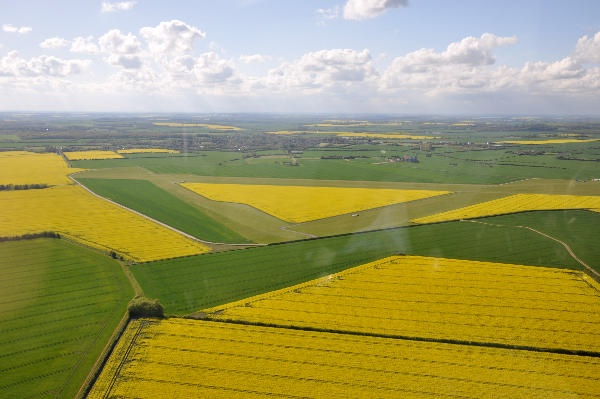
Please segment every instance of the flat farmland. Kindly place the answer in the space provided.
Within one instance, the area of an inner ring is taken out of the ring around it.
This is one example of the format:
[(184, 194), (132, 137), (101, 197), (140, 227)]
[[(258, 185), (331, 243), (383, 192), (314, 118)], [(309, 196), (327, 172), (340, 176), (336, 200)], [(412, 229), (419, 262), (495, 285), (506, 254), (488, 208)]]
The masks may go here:
[(502, 143), (528, 145), (539, 145), (554, 144), (577, 143), (587, 143), (594, 142), (600, 140), (600, 139), (571, 139), (566, 138), (562, 139), (538, 140), (507, 140), (501, 141)]
[(357, 137), (369, 139), (387, 139), (410, 140), (428, 140), (436, 138), (435, 136), (428, 136), (404, 134), (401, 132), (377, 133), (369, 132), (360, 132), (338, 131), (310, 131), (306, 130), (302, 131), (289, 131), (277, 131), (269, 132), (269, 134), (283, 135), (308, 134), (333, 135), (346, 138), (351, 137)]
[(129, 149), (125, 149), (117, 150), (117, 153), (122, 154), (137, 154), (158, 153), (162, 153), (175, 154), (179, 153), (179, 151), (170, 149), (158, 148), (127, 148)]
[(419, 223), (434, 223), (453, 220), (468, 219), (472, 219), (481, 217), (506, 214), (539, 210), (587, 209), (593, 211), (597, 210), (600, 211), (600, 196), (584, 196), (545, 194), (517, 194), (506, 197), (504, 197), (466, 207), (435, 214), (421, 218), (413, 219), (412, 222)]
[(251, 398), (274, 397), (299, 398), (377, 397), (382, 398), (453, 398), (516, 397), (539, 398), (576, 396), (581, 397), (596, 397), (600, 362), (599, 358), (513, 350), (340, 334), (178, 319), (160, 321), (140, 320), (131, 323), (126, 334), (114, 352), (88, 398), (123, 397), (163, 398), (166, 391), (172, 397)]
[[(157, 215), (162, 212), (160, 203), (151, 213), (146, 204), (156, 202), (138, 190), (130, 190), (123, 180), (146, 180), (184, 202), (188, 203), (219, 224), (257, 243), (279, 242), (317, 236), (325, 236), (411, 225), (411, 220), (512, 195), (516, 193), (589, 196), (598, 195), (600, 186), (595, 182), (576, 182), (551, 179), (530, 179), (502, 185), (412, 183), (402, 182), (350, 181), (296, 179), (215, 177), (181, 174), (155, 174), (138, 166), (134, 167), (97, 169), (79, 173), (76, 178), (91, 185), (97, 180), (106, 180), (102, 184), (96, 183), (94, 187), (108, 194), (112, 190), (120, 190), (119, 185), (139, 198), (130, 198), (124, 205), (150, 215)], [(213, 201), (181, 187), (180, 182), (187, 184), (202, 183), (206, 184), (261, 185), (278, 186), (299, 186), (309, 188), (323, 186), (339, 188), (433, 191), (446, 191), (450, 194), (360, 211), (358, 218), (348, 214), (300, 223), (285, 222), (244, 204)], [(110, 197), (121, 202), (116, 194)], [(159, 199), (159, 192), (152, 191)], [(166, 199), (159, 202), (169, 204)]]
[[(361, 211), (359, 217), (351, 217), (347, 215), (336, 216), (322, 220), (317, 220), (293, 225), (292, 229), (299, 232), (321, 236), (341, 234), (349, 232), (365, 231), (411, 225), (413, 220), (420, 218), (428, 218), (437, 213), (453, 211), (462, 207), (471, 206), (517, 194), (530, 194), (557, 195), (584, 197), (597, 197), (600, 192), (600, 185), (595, 182), (572, 182), (556, 180), (532, 179), (501, 185), (490, 185), (444, 184), (372, 182), (359, 182), (355, 183), (358, 187), (433, 190), (447, 190), (452, 194), (431, 197), (417, 201), (392, 205), (382, 208)], [(328, 185), (345, 184), (342, 182), (326, 181)], [(530, 203), (524, 203), (520, 206), (526, 206)]]
[(594, 240), (600, 236), (600, 220), (596, 213), (585, 211), (547, 211), (545, 212), (530, 212), (498, 216), (479, 219), (480, 222), (488, 223), (499, 228), (505, 228), (511, 226), (521, 229), (525, 226), (547, 234), (563, 242), (567, 243), (577, 256), (600, 273), (600, 246), (594, 244)]
[(498, 263), (414, 256), (395, 256), (378, 260), (306, 283), (203, 311), (212, 319), (287, 327), (363, 333), (413, 339), (415, 338), (483, 345), (500, 345), (533, 348), (549, 351), (564, 351), (600, 353), (600, 334), (597, 328), (600, 323), (600, 285), (584, 273), (561, 269)]
[(205, 241), (218, 242), (229, 242), (238, 243), (249, 242), (246, 238), (227, 228), (188, 203), (183, 201), (149, 181), (133, 179), (91, 179), (79, 178), (78, 180), (88, 188), (98, 194), (144, 214)]
[(37, 153), (22, 151), (7, 151), (5, 152), (0, 152), (0, 184), (4, 185), (15, 184), (34, 184), (61, 185), (72, 184), (72, 182), (67, 175), (81, 170), (70, 168), (68, 166), (60, 156), (50, 153)]
[[(245, 157), (241, 154), (229, 152), (210, 151), (184, 154), (147, 157), (133, 157), (126, 159), (118, 159), (74, 161), (72, 166), (91, 169), (140, 166), (157, 174), (191, 174), (201, 176), (300, 179), (363, 181), (395, 181), (449, 184), (497, 184), (533, 178), (579, 180), (589, 180), (597, 176), (597, 165), (593, 162), (583, 162), (575, 160), (557, 160), (555, 156), (543, 156), (524, 159), (500, 150), (494, 151), (488, 149), (488, 155), (479, 159), (471, 159), (473, 151), (450, 152), (440, 151), (429, 157), (420, 158), (418, 163), (400, 162), (389, 162), (377, 148), (367, 152), (359, 148), (353, 152), (351, 148), (337, 151), (311, 150), (297, 156), (293, 162), (289, 156), (287, 163), (283, 160), (270, 157)], [(354, 159), (322, 159), (337, 155), (342, 157), (354, 156)], [(559, 151), (568, 151), (570, 144), (563, 144)], [(509, 161), (504, 160), (504, 156), (511, 156)]]
[[(8, 134), (2, 148), (26, 148), (40, 153), (9, 151), (0, 154), (0, 202), (0, 241), (28, 238), (22, 235), (46, 231), (59, 233), (62, 238), (0, 243), (0, 249), (14, 269), (2, 274), (0, 341), (5, 349), (0, 356), (0, 397), (72, 397), (110, 334), (98, 336), (97, 327), (112, 330), (133, 294), (129, 286), (116, 289), (110, 273), (129, 277), (138, 292), (162, 302), (167, 320), (133, 319), (105, 367), (90, 397), (287, 397), (599, 397), (598, 282), (591, 279), (600, 268), (600, 233), (598, 149), (597, 134), (597, 124), (590, 128), (558, 121), (542, 124), (514, 118), (497, 130), (498, 120), (412, 121), (334, 121), (317, 118), (263, 118), (241, 121), (248, 116), (164, 117), (77, 117), (71, 126), (56, 115), (40, 118), (48, 124), (42, 129), (31, 121), (21, 133), (13, 125), (17, 115), (0, 126)], [(483, 213), (444, 219), (422, 219), (479, 205)], [(206, 191), (192, 192), (187, 186), (218, 187), (237, 196), (220, 198)], [(74, 171), (76, 180), (117, 204), (95, 197), (67, 177)], [(79, 250), (105, 260), (102, 273)], [(359, 206), (340, 206), (353, 195), (365, 202)], [(408, 191), (443, 195), (401, 198)], [(512, 203), (496, 211), (489, 205), (512, 198)], [(296, 135), (270, 135), (269, 131), (305, 131)], [(183, 231), (209, 244), (178, 234), (167, 227)], [(59, 153), (74, 153), (67, 163)], [(117, 155), (119, 159), (82, 159)], [(43, 185), (14, 188), (18, 183)], [(313, 195), (324, 188), (332, 189), (323, 195)], [(92, 270), (83, 276), (79, 267)]]
[(204, 128), (210, 130), (223, 131), (221, 130), (230, 131), (235, 131), (242, 130), (241, 128), (234, 126), (225, 125), (219, 124), (193, 123), (166, 122), (156, 122), (152, 123), (156, 126), (167, 127), (192, 128), (197, 127)]
[(378, 188), (371, 189), (367, 188), (307, 186), (258, 185), (240, 184), (181, 183), (185, 187), (196, 193), (216, 201), (245, 203), (285, 221), (293, 223), (299, 223), (381, 207), (399, 203), (404, 203), (451, 193), (447, 191), (421, 190), (402, 190)]
[(91, 160), (114, 159), (119, 159), (124, 157), (120, 154), (113, 151), (71, 151), (63, 153), (66, 158), (70, 161), (83, 160)]
[(0, 236), (9, 237), (44, 231), (52, 231), (68, 236), (85, 244), (108, 252), (112, 250), (125, 258), (136, 261), (145, 261), (197, 254), (210, 251), (208, 247), (145, 218), (92, 195), (79, 186), (58, 186), (40, 190), (21, 190), (0, 193), (1, 214), (4, 222), (0, 227)]
[[(532, 231), (508, 225), (503, 227), (463, 222), (451, 222), (438, 224), (402, 228), (308, 240), (220, 253), (209, 254), (131, 266), (132, 271), (149, 296), (160, 298), (168, 314), (185, 315), (204, 308), (218, 305), (292, 285), (327, 275), (380, 258), (400, 253), (417, 255), (532, 265), (542, 265), (562, 268), (585, 269), (559, 243)], [(600, 213), (571, 211), (553, 219), (557, 230), (568, 224), (570, 231), (578, 227), (584, 231), (588, 226), (596, 231), (600, 222)], [(577, 242), (578, 246), (595, 246), (595, 235), (582, 235), (565, 239), (569, 243)], [(589, 264), (598, 268), (597, 262)]]
[(28, 234), (36, 234), (42, 232), (52, 232), (67, 236), (89, 246), (103, 250), (133, 261), (145, 261), (197, 254), (209, 251), (209, 248), (168, 228), (93, 195), (71, 181), (68, 177), (69, 173), (81, 171), (77, 169), (71, 169), (61, 157), (55, 154), (42, 154), (19, 151), (13, 151), (0, 154), (0, 164), (5, 167), (0, 176), (4, 184), (20, 183), (26, 185), (42, 183), (43, 189), (12, 189), (0, 191), (0, 217), (2, 221), (0, 225), (0, 238), (14, 238)]
[(121, 270), (118, 263), (103, 255), (64, 240), (50, 239), (37, 239), (25, 241), (0, 243), (0, 363), (0, 397), (8, 398), (74, 397), (84, 379), (124, 313), (128, 301), (133, 297), (133, 290)]

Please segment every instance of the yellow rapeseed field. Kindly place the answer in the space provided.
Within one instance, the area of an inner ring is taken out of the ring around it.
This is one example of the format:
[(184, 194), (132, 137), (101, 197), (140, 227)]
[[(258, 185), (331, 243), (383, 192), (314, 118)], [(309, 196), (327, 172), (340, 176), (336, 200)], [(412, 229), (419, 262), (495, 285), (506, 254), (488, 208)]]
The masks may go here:
[(67, 159), (72, 161), (77, 160), (91, 160), (112, 159), (123, 158), (123, 156), (113, 151), (106, 151), (93, 150), (89, 151), (69, 151), (63, 153)]
[(139, 215), (92, 195), (79, 186), (60, 186), (38, 190), (9, 191), (0, 193), (0, 237), (20, 236), (24, 234), (46, 231), (54, 231), (91, 246), (107, 250), (113, 250), (127, 258), (136, 261), (148, 261), (202, 253), (208, 251), (207, 247), (153, 222)]
[(432, 223), (445, 221), (466, 219), (519, 212), (539, 210), (583, 209), (593, 210), (600, 208), (600, 196), (557, 195), (549, 194), (517, 194), (465, 207), (410, 220), (415, 223)]
[(69, 167), (60, 156), (54, 153), (37, 153), (21, 151), (9, 151), (7, 152), (0, 152), (0, 184), (38, 184), (57, 185), (72, 184), (72, 181), (66, 175), (83, 170)]
[(592, 357), (415, 341), (387, 338), (349, 335), (180, 319), (169, 319), (160, 321), (136, 320), (131, 322), (89, 394), (88, 399), (107, 398), (261, 398), (268, 397), (305, 398), (498, 398), (597, 397), (600, 372), (600, 358)]
[(125, 154), (146, 153), (179, 153), (179, 151), (170, 149), (156, 148), (134, 148), (130, 149), (124, 149), (116, 151), (120, 154)]
[(592, 142), (600, 140), (600, 139), (549, 139), (547, 140), (512, 140), (500, 141), (500, 143), (513, 144), (535, 145), (546, 144), (556, 144), (575, 143), (579, 143)]
[(299, 186), (254, 185), (233, 184), (185, 183), (180, 185), (214, 201), (234, 202), (247, 204), (282, 220), (294, 223), (298, 223), (366, 210), (398, 203), (406, 202), (450, 193), (446, 191), (351, 188)]
[(153, 124), (157, 126), (174, 127), (203, 127), (208, 129), (217, 130), (227, 130), (234, 131), (243, 130), (240, 128), (235, 126), (223, 125), (214, 124), (196, 123), (188, 123), (166, 122), (154, 122)]
[(380, 260), (322, 279), (214, 308), (205, 310), (212, 319), (238, 320), (248, 322), (271, 323), (283, 326), (309, 327), (405, 337), (415, 337), (504, 344), (556, 349), (600, 351), (600, 285), (583, 273), (571, 270), (414, 256), (397, 256)]

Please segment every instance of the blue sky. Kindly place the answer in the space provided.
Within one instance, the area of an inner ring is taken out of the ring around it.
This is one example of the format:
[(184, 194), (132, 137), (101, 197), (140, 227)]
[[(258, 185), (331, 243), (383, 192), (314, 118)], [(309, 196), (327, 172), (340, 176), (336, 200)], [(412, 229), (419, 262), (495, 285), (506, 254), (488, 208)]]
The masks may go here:
[(38, 1), (0, 1), (0, 111), (250, 112), (364, 112), (416, 114), (597, 114), (600, 106), (600, 2), (596, 0), (552, 1), (418, 0), (236, 0)]

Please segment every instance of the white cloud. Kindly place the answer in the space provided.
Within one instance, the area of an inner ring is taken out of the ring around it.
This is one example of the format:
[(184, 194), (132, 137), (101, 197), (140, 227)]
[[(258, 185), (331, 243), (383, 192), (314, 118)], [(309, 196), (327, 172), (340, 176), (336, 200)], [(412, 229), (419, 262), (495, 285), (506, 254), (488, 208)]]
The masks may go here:
[(160, 96), (163, 92), (165, 88), (166, 79), (151, 68), (144, 67), (130, 69), (124, 68), (119, 70), (108, 78), (106, 84), (101, 85), (96, 89), (103, 91), (108, 87), (108, 94), (121, 94), (122, 90), (138, 93), (138, 100), (140, 94), (142, 97), (152, 95)]
[(526, 90), (530, 94), (542, 95), (559, 94), (565, 95), (569, 93), (576, 94), (580, 94), (596, 92), (600, 87), (600, 79), (598, 79), (598, 74), (599, 68), (591, 69), (586, 69), (574, 59), (571, 57), (566, 57), (561, 60), (553, 62), (528, 62), (512, 77), (512, 81), (507, 83), (511, 87)]
[(71, 46), (70, 51), (75, 53), (79, 53), (96, 54), (100, 52), (100, 49), (93, 36), (89, 36), (87, 37), (76, 37), (72, 42)]
[(345, 19), (354, 20), (362, 20), (375, 17), (381, 15), (389, 9), (403, 7), (408, 5), (408, 0), (348, 0), (345, 5), (343, 11), (343, 15)]
[(481, 73), (481, 67), (495, 64), (495, 58), (491, 50), (499, 46), (516, 43), (516, 37), (501, 37), (485, 32), (480, 38), (467, 37), (457, 42), (450, 43), (444, 51), (438, 52), (432, 49), (423, 48), (394, 59), (383, 75), (380, 83), (382, 88), (386, 89), (401, 88), (416, 88), (424, 90), (437, 90), (442, 87), (449, 88), (468, 88), (473, 89), (484, 86), (482, 79), (477, 76)]
[(217, 53), (207, 52), (196, 57), (188, 54), (174, 56), (167, 61), (166, 58), (159, 60), (146, 59), (141, 67), (136, 69), (121, 68), (107, 79), (97, 90), (105, 90), (109, 87), (107, 94), (113, 93), (116, 97), (128, 93), (137, 96), (136, 103), (152, 97), (161, 109), (174, 105), (170, 100), (165, 102), (167, 98), (174, 96), (180, 99), (186, 98), (190, 101), (200, 95), (218, 95), (231, 94), (238, 91), (239, 83), (234, 64), (229, 60), (222, 59)]
[[(516, 42), (515, 38), (486, 34), (477, 39), (467, 38), (449, 45), (445, 51), (439, 52), (429, 49), (422, 49), (396, 58), (382, 75), (380, 82), (380, 94), (390, 98), (398, 97), (413, 98), (412, 103), (425, 107), (429, 104), (438, 104), (451, 110), (454, 103), (466, 104), (466, 109), (489, 110), (493, 112), (564, 112), (589, 110), (600, 103), (597, 93), (600, 89), (600, 67), (586, 68), (575, 56), (568, 56), (553, 62), (534, 61), (525, 63), (522, 67), (511, 67), (504, 65), (497, 65), (492, 51), (495, 47)], [(529, 111), (528, 103), (532, 104)]]
[(98, 41), (100, 50), (108, 55), (107, 60), (110, 64), (130, 69), (136, 69), (142, 67), (142, 61), (140, 55), (141, 49), (141, 45), (137, 37), (130, 33), (126, 34), (121, 33), (119, 29), (113, 29), (100, 37)]
[(592, 37), (584, 36), (579, 39), (576, 45), (574, 56), (579, 62), (588, 63), (600, 63), (600, 32), (598, 32)]
[(521, 70), (522, 76), (526, 78), (528, 82), (543, 82), (560, 80), (565, 79), (576, 79), (582, 77), (586, 71), (571, 57), (566, 57), (561, 60), (553, 62), (527, 62)]
[[(166, 103), (175, 108), (215, 102), (231, 111), (247, 109), (253, 101), (258, 110), (401, 112), (491, 112), (498, 113), (531, 112), (596, 112), (600, 107), (600, 69), (598, 52), (600, 33), (581, 37), (573, 46), (572, 53), (553, 61), (532, 61), (516, 66), (503, 65), (495, 53), (498, 47), (516, 44), (517, 37), (504, 37), (488, 33), (455, 41), (440, 49), (424, 48), (401, 54), (378, 55), (376, 62), (368, 49), (331, 49), (309, 52), (284, 62), (264, 73), (264, 68), (251, 65), (236, 69), (243, 64), (274, 62), (272, 57), (262, 54), (243, 54), (237, 57), (225, 58), (226, 50), (219, 48), (197, 52), (193, 45), (205, 35), (199, 29), (180, 21), (166, 21), (152, 27), (143, 28), (137, 33), (125, 33), (114, 28), (99, 37), (87, 36), (68, 40), (57, 37), (46, 39), (39, 45), (45, 48), (70, 47), (71, 53), (92, 54), (91, 60), (60, 58), (44, 55), (26, 59), (14, 51), (0, 57), (0, 89), (7, 97), (20, 98), (24, 109), (35, 102), (55, 105), (54, 99), (61, 98), (71, 105), (92, 104), (92, 98), (103, 98), (97, 104), (107, 104), (106, 99), (115, 98), (119, 103), (161, 107)], [(0, 99), (5, 106), (15, 107), (9, 101)], [(376, 65), (388, 65), (379, 71)], [(118, 68), (106, 68), (107, 64)]]
[(263, 63), (268, 61), (272, 58), (271, 57), (266, 55), (260, 54), (251, 54), (247, 55), (240, 55), (240, 61), (245, 64), (258, 64)]
[(196, 39), (205, 37), (205, 33), (198, 29), (178, 20), (172, 20), (170, 21), (164, 21), (155, 27), (144, 27), (140, 29), (140, 33), (147, 42), (151, 52), (158, 55), (168, 53), (181, 53), (191, 51)]
[(103, 1), (101, 7), (101, 13), (107, 13), (121, 11), (128, 11), (132, 9), (138, 3), (135, 1), (129, 1), (115, 2)]
[(57, 37), (54, 37), (46, 39), (40, 43), (40, 47), (45, 48), (61, 48), (66, 47), (69, 45), (69, 41), (63, 38)]
[(200, 88), (204, 85), (214, 86), (215, 84), (224, 83), (234, 77), (236, 73), (236, 68), (232, 61), (221, 58), (218, 53), (210, 51), (195, 57), (188, 54), (177, 56), (170, 61), (165, 67), (170, 81), (173, 85), (190, 88), (191, 87)]
[(193, 72), (194, 67), (196, 63), (196, 59), (190, 55), (182, 55), (176, 57), (172, 60), (166, 66), (170, 74), (175, 80), (188, 78)]
[(66, 77), (71, 75), (80, 74), (90, 66), (90, 60), (73, 59), (67, 60), (51, 56), (43, 55), (27, 60), (19, 56), (18, 52), (12, 51), (0, 59), (0, 76), (25, 77), (47, 76), (52, 77)]
[(108, 32), (99, 38), (98, 42), (100, 46), (100, 50), (108, 53), (125, 54), (129, 55), (137, 53), (142, 49), (139, 40), (132, 33), (124, 34), (118, 29), (113, 29)]
[(193, 68), (194, 73), (199, 82), (204, 83), (213, 84), (226, 81), (234, 76), (235, 68), (233, 64), (230, 61), (220, 58), (218, 54), (214, 52), (209, 52), (201, 55), (198, 58)]
[(279, 67), (269, 71), (267, 78), (266, 86), (276, 89), (283, 88), (300, 88), (311, 90), (321, 91), (326, 88), (333, 89), (339, 89), (374, 80), (378, 76), (373, 64), (369, 50), (358, 51), (350, 49), (332, 49), (308, 53), (304, 55), (296, 62), (283, 64)]
[(495, 47), (517, 43), (517, 37), (501, 37), (488, 33), (484, 33), (480, 38), (470, 37), (465, 38), (458, 42), (451, 43), (441, 55), (441, 61), (449, 63), (459, 63), (473, 65), (490, 65), (496, 62), (492, 52)]
[(132, 55), (112, 54), (107, 59), (108, 62), (114, 65), (119, 66), (123, 68), (130, 69), (138, 69), (142, 67), (142, 60), (140, 56), (136, 55)]
[(31, 32), (32, 31), (32, 27), (25, 26), (17, 27), (10, 24), (5, 24), (1, 27), (3, 31), (8, 33), (27, 34)]

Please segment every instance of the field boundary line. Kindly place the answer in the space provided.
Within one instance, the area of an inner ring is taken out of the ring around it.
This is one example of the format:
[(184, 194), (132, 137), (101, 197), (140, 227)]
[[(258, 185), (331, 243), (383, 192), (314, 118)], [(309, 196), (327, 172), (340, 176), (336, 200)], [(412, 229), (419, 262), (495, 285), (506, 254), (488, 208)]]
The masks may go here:
[(600, 277), (600, 273), (599, 273), (579, 258), (576, 255), (570, 247), (570, 246), (563, 241), (560, 240), (547, 234), (528, 226), (516, 226), (519, 227), (524, 228), (537, 233), (556, 242), (557, 242), (563, 246), (571, 256), (571, 257), (583, 266), (590, 272), (596, 276), (596, 277)]
[(600, 278), (600, 274), (594, 269), (588, 265), (575, 254), (568, 244), (561, 240), (533, 228), (529, 226), (517, 225), (518, 226), (508, 225), (494, 224), (480, 221), (476, 220), (460, 220), (466, 222), (477, 223), (486, 225), (490, 226), (501, 227), (512, 227), (526, 229), (541, 235), (558, 243), (562, 245), (567, 251), (572, 258), (584, 267), (597, 278)]
[(160, 225), (173, 231), (197, 242), (209, 245), (220, 245), (241, 246), (245, 247), (264, 246), (269, 245), (262, 243), (232, 243), (214, 242), (203, 240), (182, 231), (174, 227), (153, 218), (110, 199), (102, 196), (89, 189), (89, 188), (79, 182), (72, 176), (76, 173), (68, 176), (77, 186), (81, 187), (89, 193), (96, 197), (113, 204), (121, 208), (134, 213), (144, 218)]
[(102, 351), (95, 362), (75, 396), (76, 399), (82, 399), (86, 397), (100, 374), (106, 361), (116, 346), (122, 334), (125, 330), (130, 320), (129, 311), (126, 311), (122, 317)]
[(143, 289), (129, 268), (123, 261), (119, 261), (122, 270), (127, 279), (134, 290), (134, 293), (135, 297), (139, 297), (144, 295)]
[(210, 316), (201, 320), (209, 322), (272, 328), (335, 334), (354, 336), (361, 336), (421, 342), (442, 343), (446, 344), (468, 346), (492, 348), (524, 351), (533, 352), (558, 354), (589, 357), (600, 358), (600, 352), (574, 349), (542, 347), (523, 345), (513, 345), (496, 342), (484, 342), (442, 338), (434, 338), (380, 333), (346, 330), (331, 329), (319, 327), (290, 325), (262, 322), (238, 320), (234, 319), (211, 319)]

